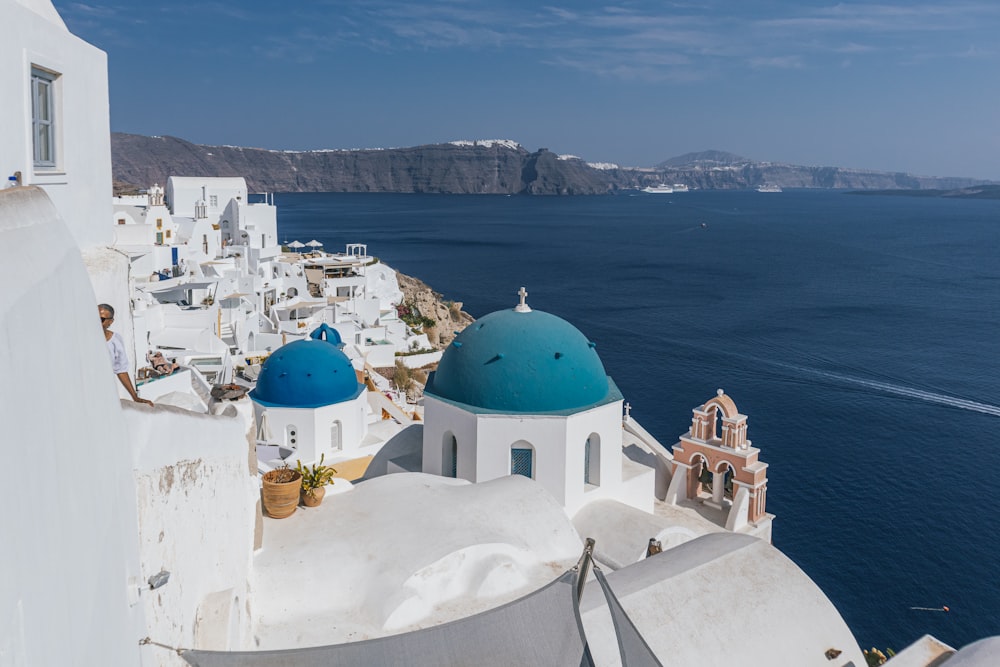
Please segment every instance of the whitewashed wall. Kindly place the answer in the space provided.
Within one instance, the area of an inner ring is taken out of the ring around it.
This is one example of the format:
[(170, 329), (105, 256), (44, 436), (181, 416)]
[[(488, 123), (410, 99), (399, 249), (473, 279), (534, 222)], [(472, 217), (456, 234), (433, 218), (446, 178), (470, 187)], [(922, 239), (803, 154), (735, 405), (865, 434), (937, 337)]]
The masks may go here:
[[(317, 408), (267, 407), (254, 403), (255, 423), (259, 425), (262, 414), (266, 412), (267, 426), (271, 435), (269, 442), (297, 449), (289, 461), (292, 465), (297, 459), (308, 465), (325, 456), (326, 463), (358, 457), (362, 441), (367, 433), (367, 403), (366, 392), (362, 391), (355, 399)], [(332, 436), (332, 426), (336, 421), (340, 421), (340, 439), (342, 446), (340, 450), (333, 449)], [(290, 442), (289, 429), (295, 430), (295, 443)]]
[[(154, 412), (138, 408), (124, 410), (132, 450), (138, 510), (140, 560), (144, 579), (164, 569), (171, 573), (168, 583), (155, 591), (144, 591), (141, 597), (150, 636), (168, 645), (222, 650), (236, 650), (249, 632), (250, 622), (246, 611), (248, 579), (251, 565), (259, 490), (255, 465), (251, 470), (250, 449), (243, 418), (205, 415), (162, 406)], [(148, 649), (143, 665), (185, 665), (176, 655), (160, 649)]]
[[(34, 184), (45, 188), (78, 246), (84, 248), (111, 242), (112, 228), (110, 133), (106, 54), (69, 33), (48, 0), (0, 0), (0, 79), (0, 187), (6, 185), (7, 177), (20, 170), (25, 185)], [(57, 168), (37, 171), (33, 165), (30, 77), (32, 64), (60, 74), (55, 88), (56, 152)]]
[(210, 204), (212, 195), (216, 197), (217, 205), (208, 207), (208, 217), (216, 221), (231, 199), (238, 198), (243, 202), (247, 202), (247, 188), (245, 179), (240, 177), (226, 178), (202, 177), (185, 177), (169, 176), (165, 191), (165, 198), (174, 216), (194, 217), (195, 203), (202, 198), (204, 192), (206, 204)]
[[(140, 665), (139, 639), (144, 635), (142, 612), (136, 594), (144, 574), (139, 566), (136, 527), (137, 518), (128, 439), (117, 388), (95, 306), (97, 301), (76, 245), (45, 193), (35, 187), (0, 192), (0, 373), (0, 422), (4, 423), (3, 443), (9, 459), (25, 462), (5, 474), (0, 489), (3, 543), (0, 561), (0, 655), (6, 665)], [(39, 320), (41, 306), (59, 314), (58, 327)], [(0, 20), (0, 34), (9, 27)], [(0, 5), (6, 15), (10, 3)]]

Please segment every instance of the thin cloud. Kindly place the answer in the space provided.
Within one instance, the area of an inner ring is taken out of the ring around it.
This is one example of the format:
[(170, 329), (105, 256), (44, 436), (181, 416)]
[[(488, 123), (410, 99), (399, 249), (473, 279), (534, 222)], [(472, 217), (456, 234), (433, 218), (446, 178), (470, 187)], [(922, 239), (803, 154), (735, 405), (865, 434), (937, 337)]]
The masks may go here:
[[(205, 4), (160, 5), (153, 2), (142, 13), (157, 15), (157, 22), (179, 30), (193, 18), (267, 26), (269, 35), (250, 48), (266, 58), (303, 62), (321, 61), (334, 51), (364, 50), (392, 55), (413, 51), (505, 52), (515, 49), (544, 66), (586, 72), (599, 77), (655, 81), (700, 80), (727, 72), (835, 67), (849, 62), (858, 65), (892, 57), (897, 65), (938, 57), (995, 58), (996, 53), (969, 44), (989, 44), (1000, 31), (1000, 3), (974, 1), (953, 5), (925, 2), (921, 4), (840, 2), (818, 7), (787, 1), (752, 7), (739, 3), (670, 3), (636, 0), (603, 6), (570, 3), (535, 6), (524, 2), (497, 3), (489, 0), (428, 0), (422, 3), (400, 0), (319, 0), (293, 5), (277, 16), (252, 4), (213, 0)], [(63, 10), (71, 29), (83, 24), (90, 33), (112, 30), (128, 38), (125, 19), (141, 13), (118, 4), (75, 2)], [(671, 68), (684, 69), (683, 74), (662, 71)]]
[(775, 57), (755, 57), (750, 59), (750, 65), (756, 69), (772, 68), (783, 69), (801, 69), (803, 66), (802, 59), (798, 56), (777, 56)]

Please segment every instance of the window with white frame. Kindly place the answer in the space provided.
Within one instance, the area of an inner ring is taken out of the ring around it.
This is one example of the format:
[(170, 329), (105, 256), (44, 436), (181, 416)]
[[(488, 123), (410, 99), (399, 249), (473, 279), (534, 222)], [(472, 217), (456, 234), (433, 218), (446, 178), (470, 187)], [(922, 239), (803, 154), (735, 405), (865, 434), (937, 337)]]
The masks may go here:
[(55, 121), (56, 103), (55, 99), (57, 74), (34, 66), (31, 71), (33, 161), (35, 167), (50, 168), (56, 166), (56, 128)]

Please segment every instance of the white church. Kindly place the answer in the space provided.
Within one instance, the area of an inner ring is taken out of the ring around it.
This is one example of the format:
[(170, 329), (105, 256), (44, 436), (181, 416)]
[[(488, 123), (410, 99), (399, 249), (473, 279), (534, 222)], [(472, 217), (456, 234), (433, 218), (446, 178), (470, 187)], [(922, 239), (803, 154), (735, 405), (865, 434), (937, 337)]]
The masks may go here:
[[(116, 306), (115, 329), (130, 338), (134, 329), (128, 255), (110, 248), (120, 225), (113, 221), (106, 55), (70, 33), (49, 0), (0, 0), (0, 155), (0, 169), (11, 186), (0, 191), (0, 414), (13, 459), (29, 464), (4, 475), (0, 594), (0, 665), (84, 665), (158, 666), (374, 664), (389, 665), (800, 665), (862, 667), (866, 659), (844, 619), (815, 582), (767, 540), (766, 469), (747, 434), (746, 418), (723, 391), (693, 409), (690, 427), (669, 451), (637, 424), (587, 336), (562, 319), (530, 309), (524, 292), (511, 308), (485, 316), (456, 337), (427, 386), (422, 422), (403, 428), (378, 451), (361, 480), (338, 479), (322, 504), (277, 521), (262, 515), (254, 447), (261, 431), (312, 456), (363, 446), (373, 425), (365, 385), (328, 331), (273, 351), (252, 396), (210, 413), (121, 401), (95, 305), (103, 300)], [(997, 663), (1000, 637), (988, 637), (958, 650), (926, 635), (893, 657), (895, 667), (985, 667)], [(249, 232), (234, 243), (257, 244)]]

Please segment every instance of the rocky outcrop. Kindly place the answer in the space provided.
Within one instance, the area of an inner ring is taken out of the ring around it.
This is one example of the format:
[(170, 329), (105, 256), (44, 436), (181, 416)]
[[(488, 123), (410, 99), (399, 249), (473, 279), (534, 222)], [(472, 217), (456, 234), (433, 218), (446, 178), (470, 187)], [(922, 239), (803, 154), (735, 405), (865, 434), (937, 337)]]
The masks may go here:
[(244, 176), (252, 192), (379, 192), (412, 193), (571, 195), (605, 194), (665, 183), (682, 183), (693, 189), (751, 189), (766, 183), (787, 188), (854, 189), (934, 189), (951, 190), (989, 183), (977, 179), (928, 177), (834, 167), (813, 167), (754, 161), (717, 150), (674, 157), (652, 168), (595, 167), (575, 157), (559, 156), (543, 148), (531, 153), (512, 141), (460, 142), (391, 149), (281, 151), (239, 147), (198, 145), (173, 137), (153, 137), (112, 133), (112, 156), (116, 193), (166, 182), (167, 176)]
[(397, 272), (396, 277), (403, 296), (402, 306), (409, 309), (414, 316), (426, 318), (430, 321), (423, 328), (433, 346), (437, 349), (443, 349), (455, 338), (455, 332), (460, 331), (475, 320), (471, 315), (462, 310), (462, 303), (444, 300), (443, 296), (419, 279)]

